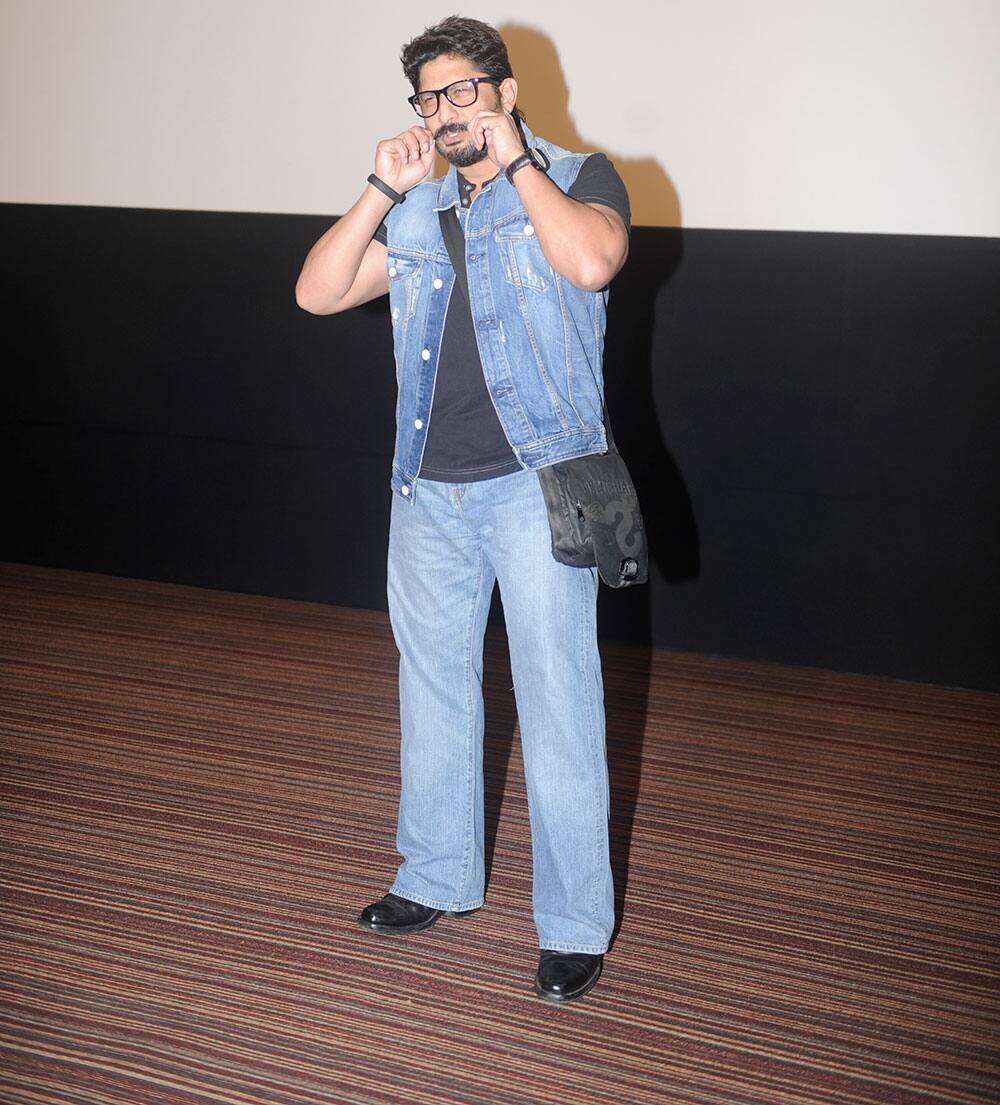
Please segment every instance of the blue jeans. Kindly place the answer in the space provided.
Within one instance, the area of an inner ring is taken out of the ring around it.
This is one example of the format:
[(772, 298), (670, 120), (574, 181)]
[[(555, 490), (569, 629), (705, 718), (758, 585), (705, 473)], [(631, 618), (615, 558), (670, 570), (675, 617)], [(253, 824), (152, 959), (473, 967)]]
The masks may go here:
[(484, 898), (483, 735), (482, 661), (483, 641), (494, 582), (499, 582), (507, 629), (532, 831), (534, 920), (541, 948), (598, 954), (606, 950), (615, 918), (608, 838), (609, 798), (601, 669), (596, 637), (597, 572), (560, 565), (552, 556), (548, 519), (536, 472), (525, 470), (481, 482), (456, 485), (420, 480), (413, 501), (393, 495), (389, 546), (388, 587), (390, 617), (400, 656), (401, 790), (396, 844), (403, 860), (391, 889), (396, 895), (442, 910), (459, 911), (480, 907)]

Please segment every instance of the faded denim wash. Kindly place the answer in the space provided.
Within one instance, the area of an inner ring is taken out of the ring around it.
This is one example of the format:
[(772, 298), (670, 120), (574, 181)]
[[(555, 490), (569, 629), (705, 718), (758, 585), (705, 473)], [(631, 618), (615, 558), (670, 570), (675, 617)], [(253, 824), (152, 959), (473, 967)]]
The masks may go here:
[(457, 485), (422, 480), (419, 496), (411, 501), (393, 494), (388, 569), (390, 618), (400, 655), (401, 779), (397, 848), (403, 858), (391, 892), (437, 909), (460, 911), (479, 907), (484, 899), (483, 741), (483, 638), (495, 579), (499, 582), (509, 643), (532, 831), (534, 921), (542, 949), (603, 954), (612, 933), (614, 913), (608, 837), (609, 802), (602, 678), (596, 636), (597, 570), (566, 567), (553, 559), (546, 510), (536, 472), (526, 470), (491, 480)]
[[(455, 208), (465, 236), (467, 270), (477, 338), (487, 388), (513, 453), (523, 467), (533, 469), (574, 457), (605, 452), (602, 364), (608, 290), (590, 292), (578, 289), (549, 266), (515, 188), (502, 173), (483, 187), (469, 208), (461, 207), (455, 167), (442, 178), (416, 185), (386, 217), (389, 293), (399, 394), (392, 485), (394, 492), (412, 500), (420, 492), (416, 486), (429, 425), (438, 361), (449, 303), (454, 291), (455, 276), (440, 229), (438, 210)], [(549, 177), (566, 192), (588, 155), (575, 154), (535, 137), (525, 126), (526, 140), (549, 155)]]

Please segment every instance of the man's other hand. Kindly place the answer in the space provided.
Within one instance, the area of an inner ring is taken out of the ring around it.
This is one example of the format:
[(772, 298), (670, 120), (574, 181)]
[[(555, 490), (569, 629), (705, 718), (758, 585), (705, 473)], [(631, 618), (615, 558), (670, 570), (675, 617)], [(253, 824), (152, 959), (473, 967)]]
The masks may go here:
[(433, 137), (429, 129), (415, 125), (396, 137), (379, 142), (376, 148), (374, 172), (383, 182), (396, 191), (403, 193), (420, 182), (429, 172), (433, 163), (435, 152)]
[(478, 113), (468, 124), (470, 139), (480, 150), (485, 146), (488, 156), (500, 169), (504, 169), (525, 150), (515, 122), (509, 113), (484, 111)]

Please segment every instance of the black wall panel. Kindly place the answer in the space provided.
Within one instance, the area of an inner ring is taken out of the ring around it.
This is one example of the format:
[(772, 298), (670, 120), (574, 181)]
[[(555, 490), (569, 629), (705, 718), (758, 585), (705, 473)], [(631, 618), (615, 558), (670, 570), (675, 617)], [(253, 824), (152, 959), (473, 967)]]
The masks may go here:
[[(609, 405), (620, 446), (634, 472), (654, 544), (651, 586), (601, 598), (604, 634), (681, 648), (1000, 690), (997, 633), (1000, 540), (997, 429), (1000, 412), (1000, 241), (989, 239), (637, 228), (628, 265), (612, 287), (606, 366)], [(376, 608), (384, 606), (384, 567), (395, 392), (389, 327), (383, 302), (328, 319), (309, 316), (294, 305), (293, 285), (304, 254), (330, 221), (324, 217), (2, 205), (7, 351), (2, 394), (6, 521), (0, 558)]]

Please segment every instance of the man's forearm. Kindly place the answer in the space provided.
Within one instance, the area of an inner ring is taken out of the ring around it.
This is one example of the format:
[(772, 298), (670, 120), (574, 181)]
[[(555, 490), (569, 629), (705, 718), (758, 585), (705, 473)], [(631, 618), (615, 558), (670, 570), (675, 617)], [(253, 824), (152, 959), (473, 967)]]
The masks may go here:
[(545, 174), (527, 165), (514, 173), (512, 178), (543, 252), (553, 269), (577, 287), (587, 290), (595, 291), (605, 287), (621, 268), (627, 254), (627, 235), (623, 225), (593, 207), (570, 198)]
[(352, 208), (324, 233), (307, 254), (295, 288), (296, 302), (305, 310), (319, 314), (329, 314), (338, 310), (354, 284), (367, 249), (377, 228), (392, 206), (392, 201), (371, 185), (367, 185), (364, 191)]

